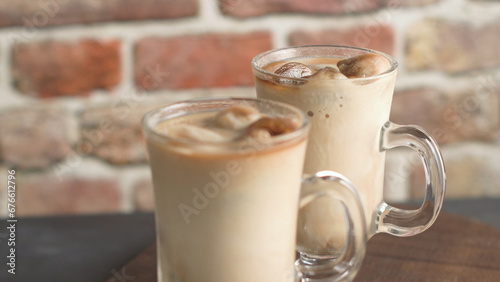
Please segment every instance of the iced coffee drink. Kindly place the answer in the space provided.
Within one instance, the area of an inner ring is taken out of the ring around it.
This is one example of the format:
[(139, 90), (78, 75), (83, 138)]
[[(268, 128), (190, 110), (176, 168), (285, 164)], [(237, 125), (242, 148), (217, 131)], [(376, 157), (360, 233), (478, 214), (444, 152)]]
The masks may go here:
[[(285, 102), (296, 106), (306, 112), (312, 122), (304, 169), (305, 173), (325, 169), (337, 171), (349, 178), (357, 188), (363, 204), (370, 237), (377, 232), (386, 232), (403, 236), (409, 236), (421, 232), (430, 226), (439, 212), (444, 192), (444, 170), (438, 148), (430, 136), (420, 128), (409, 126), (402, 130), (393, 130), (399, 126), (388, 123), (398, 64), (389, 56), (375, 51), (352, 47), (332, 46), (301, 46), (269, 51), (258, 56), (252, 61), (255, 77), (257, 97)], [(433, 189), (427, 192), (434, 194), (438, 199), (432, 199), (432, 205), (413, 212), (402, 211), (389, 206), (383, 202), (383, 188), (385, 157), (385, 150), (396, 146), (409, 146), (425, 152), (430, 165), (426, 169), (432, 172)], [(339, 254), (339, 248), (344, 245), (345, 231), (332, 230), (331, 221), (344, 222), (343, 210), (330, 204), (327, 198), (313, 205), (302, 209), (299, 217), (298, 244), (298, 251), (318, 256)], [(384, 226), (386, 215), (392, 216), (394, 212), (396, 218), (391, 227)], [(397, 135), (402, 144), (397, 144), (390, 139)], [(426, 216), (423, 209), (431, 209)], [(416, 222), (412, 216), (420, 220)]]
[[(311, 277), (329, 278), (332, 282), (347, 278), (352, 279), (358, 271), (365, 254), (366, 227), (361, 203), (351, 182), (342, 175), (331, 171), (323, 171), (306, 176), (302, 175), (309, 125), (308, 118), (302, 111), (288, 104), (264, 100), (227, 98), (194, 100), (176, 103), (148, 113), (143, 120), (154, 186), (159, 281), (166, 282), (247, 282), (310, 281)], [(325, 264), (294, 264), (295, 258), (297, 221), (299, 207), (307, 205), (316, 199), (325, 197), (333, 198), (344, 206), (350, 219), (349, 223), (351, 236), (347, 248), (352, 251), (341, 259)]]
[[(295, 235), (299, 197), (308, 126), (305, 118), (300, 111), (291, 107), (245, 100), (211, 101), (211, 103), (193, 102), (177, 105), (146, 119), (152, 126), (152, 130), (146, 132), (155, 193), (156, 217), (157, 225), (158, 263), (161, 267), (159, 281), (169, 282), (294, 281), (293, 263), (295, 259)], [(196, 113), (185, 114), (195, 109)]]

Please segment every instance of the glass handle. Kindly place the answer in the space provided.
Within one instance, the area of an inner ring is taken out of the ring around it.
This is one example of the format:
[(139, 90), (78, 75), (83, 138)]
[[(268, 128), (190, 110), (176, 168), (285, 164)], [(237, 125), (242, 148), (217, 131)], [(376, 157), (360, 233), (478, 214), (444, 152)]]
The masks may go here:
[(382, 129), (381, 136), (381, 151), (387, 150), (397, 147), (406, 146), (416, 151), (421, 157), (425, 171), (426, 183), (426, 189), (424, 201), (419, 209), (415, 210), (406, 210), (393, 207), (384, 202), (379, 207), (376, 225), (376, 232), (382, 232), (403, 237), (416, 235), (428, 229), (435, 221), (441, 209), (445, 193), (445, 169), (443, 160), (437, 144), (433, 138), (423, 129), (417, 126), (407, 125), (402, 126), (389, 122), (387, 122)]
[[(301, 281), (351, 281), (358, 272), (365, 254), (365, 247), (367, 239), (366, 223), (361, 203), (359, 197), (353, 184), (341, 174), (331, 171), (320, 171), (313, 175), (303, 179), (303, 183), (299, 207), (301, 208), (312, 202), (319, 197), (329, 197), (340, 203), (344, 211), (347, 222), (347, 238), (341, 255), (334, 259), (326, 259), (310, 256), (305, 253), (300, 253), (300, 257), (297, 261), (295, 265)], [(338, 227), (344, 231), (345, 226)]]

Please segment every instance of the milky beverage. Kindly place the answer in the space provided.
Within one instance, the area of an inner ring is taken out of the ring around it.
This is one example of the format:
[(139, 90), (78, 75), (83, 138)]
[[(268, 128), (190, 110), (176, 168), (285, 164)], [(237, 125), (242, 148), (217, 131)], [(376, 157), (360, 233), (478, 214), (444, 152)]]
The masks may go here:
[[(304, 172), (309, 173), (325, 169), (337, 171), (351, 180), (358, 190), (364, 209), (369, 233), (373, 234), (372, 224), (374, 211), (382, 201), (385, 153), (381, 152), (379, 147), (380, 131), (389, 116), (396, 74), (389, 60), (381, 55), (369, 53), (348, 58), (342, 57), (299, 57), (284, 61), (271, 62), (262, 68), (266, 71), (280, 75), (263, 77), (256, 73), (256, 88), (258, 97), (290, 103), (305, 111), (311, 119), (311, 128), (306, 157)], [(344, 243), (345, 229), (337, 227), (345, 224), (343, 211), (331, 203), (331, 199), (323, 199), (310, 206), (305, 207), (300, 211), (298, 237), (298, 250), (309, 254), (322, 255), (338, 254)]]
[(297, 120), (297, 116), (289, 117), (282, 113), (262, 112), (254, 106), (243, 103), (231, 106), (221, 106), (216, 109), (206, 108), (198, 113), (179, 116), (157, 123), (154, 134), (146, 133), (154, 186), (156, 211), (159, 272), (159, 281), (177, 282), (294, 281), (293, 264), (295, 257), (297, 213), (307, 134), (303, 120)]

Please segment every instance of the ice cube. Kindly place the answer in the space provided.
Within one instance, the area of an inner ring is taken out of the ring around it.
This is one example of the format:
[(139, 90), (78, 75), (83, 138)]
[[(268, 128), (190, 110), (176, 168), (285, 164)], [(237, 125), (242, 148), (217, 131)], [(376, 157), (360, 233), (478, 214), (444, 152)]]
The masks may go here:
[(347, 79), (347, 77), (343, 74), (336, 68), (330, 67), (328, 66), (321, 69), (309, 77), (311, 80), (316, 79), (322, 80), (333, 79)]
[(361, 55), (342, 60), (337, 63), (337, 65), (341, 73), (345, 75), (349, 78), (360, 78), (373, 76), (388, 71), (391, 67), (391, 63), (387, 59), (380, 55), (374, 54), (364, 54)]
[(166, 129), (165, 130), (167, 135), (173, 138), (184, 139), (193, 141), (212, 142), (217, 142), (226, 141), (228, 138), (212, 130), (195, 125), (191, 124), (177, 124)]
[(236, 105), (218, 113), (215, 118), (215, 124), (221, 128), (234, 129), (238, 130), (245, 128), (257, 120), (262, 116), (258, 109), (254, 107), (247, 105)]
[(297, 124), (290, 119), (278, 117), (263, 117), (258, 120), (249, 126), (247, 130), (247, 135), (253, 138), (264, 142), (273, 136), (279, 135), (291, 132), (297, 128)]
[(313, 74), (313, 70), (311, 68), (304, 64), (296, 62), (291, 62), (283, 65), (275, 71), (276, 74), (287, 77), (294, 78), (301, 78), (307, 76), (309, 76)]

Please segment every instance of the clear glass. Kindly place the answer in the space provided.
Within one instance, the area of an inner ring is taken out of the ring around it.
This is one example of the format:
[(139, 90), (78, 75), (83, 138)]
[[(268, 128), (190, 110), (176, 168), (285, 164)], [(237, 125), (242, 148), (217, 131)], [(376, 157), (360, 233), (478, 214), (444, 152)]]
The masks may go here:
[[(312, 281), (309, 277), (330, 277), (332, 282), (352, 278), (358, 270), (365, 253), (366, 227), (360, 200), (348, 180), (334, 172), (321, 172), (303, 178), (302, 174), (309, 127), (309, 120), (302, 111), (288, 104), (256, 99), (227, 98), (223, 99), (206, 99), (185, 101), (160, 108), (147, 114), (143, 121), (155, 194), (158, 265), (158, 281), (178, 282), (289, 281)], [(242, 103), (252, 105), (267, 115), (284, 117), (297, 120), (301, 124), (297, 130), (275, 137), (267, 144), (245, 140), (222, 142), (207, 142), (187, 141), (171, 137), (156, 130), (159, 124), (174, 118), (186, 115), (220, 111)], [(350, 254), (325, 266), (315, 267), (314, 261), (308, 266), (304, 275), (299, 272), (305, 269), (300, 263), (294, 264), (295, 259), (297, 220), (299, 205), (304, 205), (318, 197), (329, 197), (344, 206), (350, 235), (346, 249), (353, 250)]]
[[(411, 236), (422, 232), (430, 227), (437, 217), (441, 208), (445, 192), (445, 169), (438, 145), (426, 131), (419, 127), (410, 125), (402, 126), (389, 122), (389, 117), (398, 65), (392, 57), (376, 51), (360, 48), (341, 46), (299, 46), (270, 51), (256, 56), (252, 62), (256, 85), (257, 97), (290, 103), (309, 114), (311, 122), (311, 129), (304, 169), (306, 173), (323, 169), (337, 171), (351, 180), (359, 193), (364, 208), (369, 238), (380, 231), (397, 236)], [(385, 151), (398, 146), (410, 147), (419, 153), (425, 168), (427, 181), (425, 200), (419, 210), (404, 210), (393, 207), (384, 202), (383, 193), (385, 158)], [(317, 61), (323, 58), (348, 58), (365, 54), (378, 54), (390, 64), (390, 69), (380, 74), (369, 77), (349, 79), (327, 79), (315, 80), (308, 78), (290, 78), (281, 76), (267, 70), (267, 65), (279, 62), (301, 61), (305, 58), (313, 58)], [(343, 252), (345, 237), (345, 231), (340, 231), (334, 239), (331, 235), (333, 230), (323, 229), (323, 236), (319, 237), (314, 229), (311, 234), (299, 224), (298, 251), (305, 255), (313, 255), (334, 258)], [(343, 221), (342, 207), (332, 205), (331, 201), (325, 200), (306, 209), (302, 209), (299, 217), (318, 226), (337, 226), (324, 224)], [(330, 216), (325, 216), (325, 211), (329, 211)]]

